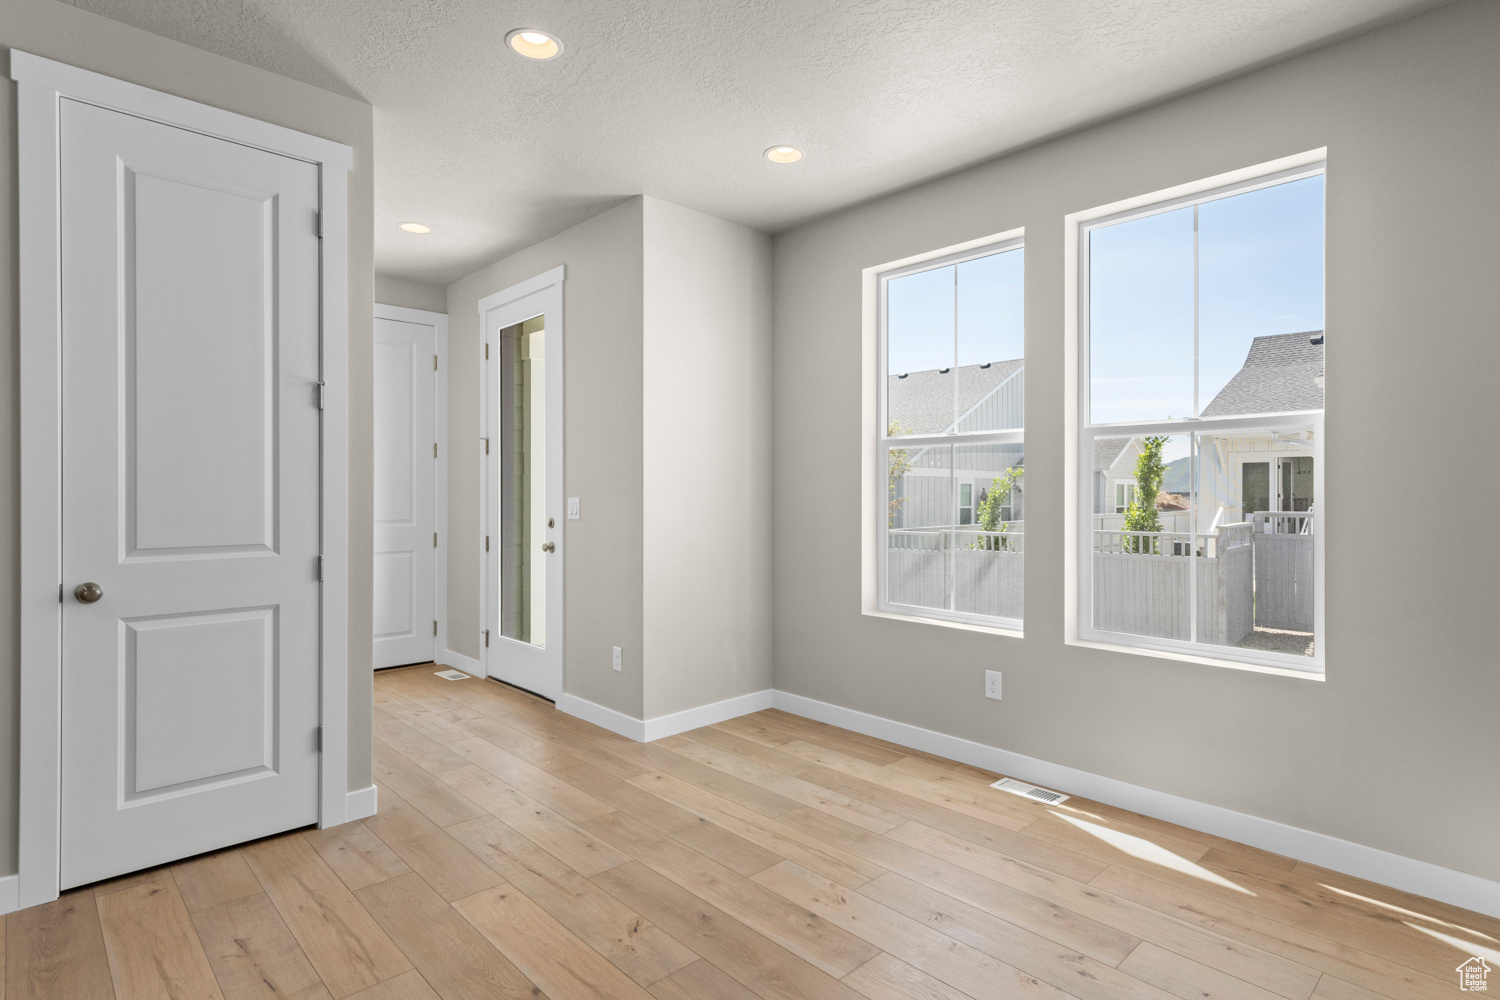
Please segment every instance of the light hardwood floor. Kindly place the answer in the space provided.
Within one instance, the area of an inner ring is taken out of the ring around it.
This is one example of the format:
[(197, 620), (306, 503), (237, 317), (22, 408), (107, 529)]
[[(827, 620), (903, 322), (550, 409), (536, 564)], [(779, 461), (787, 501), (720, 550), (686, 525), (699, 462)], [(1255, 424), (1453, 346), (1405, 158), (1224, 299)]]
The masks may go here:
[(9, 915), (0, 927), (0, 1000), (539, 1000), (860, 1000), (1067, 1000), (1422, 1000), (1457, 996), (1457, 966), (1470, 955), (1500, 952), (1500, 921), (1076, 797), (1053, 808), (987, 788), (996, 775), (772, 710), (641, 746), (554, 710), (547, 703), (490, 681), (442, 681), (429, 665), (376, 674), (378, 816), (334, 829), (300, 831), (66, 893), (56, 902)]

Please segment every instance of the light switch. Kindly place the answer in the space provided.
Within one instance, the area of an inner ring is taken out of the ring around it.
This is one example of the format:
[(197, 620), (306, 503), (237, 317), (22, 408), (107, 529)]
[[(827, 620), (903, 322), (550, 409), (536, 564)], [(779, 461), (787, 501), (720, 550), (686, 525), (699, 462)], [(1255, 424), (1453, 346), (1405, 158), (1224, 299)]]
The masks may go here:
[(567, 503), (567, 518), (575, 520), (580, 519), (581, 515), (581, 507), (580, 498), (568, 498)]

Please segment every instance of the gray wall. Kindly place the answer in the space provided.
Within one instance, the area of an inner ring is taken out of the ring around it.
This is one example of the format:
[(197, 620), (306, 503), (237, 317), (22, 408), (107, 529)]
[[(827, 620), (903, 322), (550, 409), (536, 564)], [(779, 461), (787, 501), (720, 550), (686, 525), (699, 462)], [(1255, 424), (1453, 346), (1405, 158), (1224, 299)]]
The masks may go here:
[(378, 273), (374, 275), (374, 299), (377, 303), (442, 313), (447, 311), (447, 295), (445, 286)]
[(372, 711), (371, 655), (372, 467), (371, 429), (372, 177), (372, 110), (366, 105), (168, 40), (50, 0), (6, 0), (0, 24), (0, 48), (5, 51), (0, 97), (0, 192), (0, 350), (0, 465), (6, 481), (0, 495), (0, 725), (0, 872), (15, 871), (19, 652), (18, 604), (19, 500), (18, 308), (17, 285), (15, 87), (8, 74), (11, 47), (347, 144), (354, 148), (354, 168), (349, 177), (350, 462), (349, 613), (350, 701), (349, 788), (371, 785)]
[[(1497, 879), (1500, 675), (1491, 624), (1500, 601), (1500, 533), (1493, 529), (1500, 463), (1495, 461), (1492, 373), (1500, 367), (1500, 182), (1496, 108), (1500, 106), (1500, 3), (1465, 0), (1206, 90), (809, 224), (775, 239), (775, 680), (778, 688)], [(1070, 646), (1063, 643), (1064, 462), (1063, 215), (1076, 211), (1325, 145), (1329, 148), (1327, 255), (1327, 498), (1327, 680), (1323, 683)], [(1021, 639), (861, 615), (861, 268), (1021, 226), (1027, 228), (1027, 622)], [(1427, 478), (1436, 471), (1440, 501), (1408, 543), (1396, 544), (1400, 516), (1377, 518), (1369, 498), (1387, 495), (1391, 475)], [(982, 699), (982, 669), (1005, 671), (1005, 701)]]
[(649, 197), (644, 200), (644, 607), (645, 719), (771, 687), (770, 553), (771, 523), (770, 463), (771, 247), (766, 234)]
[[(497, 262), (449, 286), (449, 511), (448, 644), (454, 652), (478, 658), (480, 643), (480, 451), (462, 444), (479, 438), (480, 402), (480, 299), (564, 263), (568, 267), (564, 292), (565, 383), (565, 479), (567, 495), (581, 498), (582, 519), (564, 522), (567, 606), (565, 679), (568, 692), (639, 719), (642, 706), (642, 438), (642, 199), (636, 198), (550, 239)], [(623, 671), (611, 670), (612, 645), (625, 648)]]

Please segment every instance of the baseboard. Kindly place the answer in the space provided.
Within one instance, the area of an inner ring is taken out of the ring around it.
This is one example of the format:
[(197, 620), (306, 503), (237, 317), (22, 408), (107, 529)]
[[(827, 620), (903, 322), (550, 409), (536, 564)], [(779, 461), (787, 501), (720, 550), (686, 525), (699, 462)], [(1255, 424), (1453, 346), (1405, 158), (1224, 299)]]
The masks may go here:
[(656, 740), (755, 712), (771, 708), (773, 700), (773, 690), (767, 689), (645, 720), (645, 742)]
[(11, 913), (19, 909), (19, 875), (0, 876), (0, 915)]
[(554, 703), (558, 710), (635, 741), (645, 742), (646, 722), (574, 695), (564, 692)]
[(559, 710), (639, 742), (649, 742), (772, 707), (773, 691), (766, 689), (647, 720), (638, 719), (567, 693), (558, 698), (556, 706)]
[(1500, 918), (1500, 882), (1296, 827), (964, 739), (776, 689), (771, 706), (784, 711), (1054, 789), (1098, 801), (1384, 885)]
[(346, 800), (346, 822), (360, 819), (375, 815), (377, 811), (377, 787), (373, 785), (362, 789), (348, 792)]
[(459, 669), (475, 677), (483, 678), (485, 675), (479, 660), (448, 650), (444, 650), (441, 664)]

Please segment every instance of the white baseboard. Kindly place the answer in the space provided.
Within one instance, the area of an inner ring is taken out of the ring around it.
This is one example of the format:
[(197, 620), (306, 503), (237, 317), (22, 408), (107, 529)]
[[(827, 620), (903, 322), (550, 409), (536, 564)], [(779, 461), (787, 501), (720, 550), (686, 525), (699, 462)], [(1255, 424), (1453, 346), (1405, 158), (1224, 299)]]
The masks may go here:
[(444, 650), (441, 665), (457, 668), (475, 677), (483, 678), (485, 675), (479, 660), (448, 650)]
[(949, 735), (779, 690), (773, 692), (774, 708), (1068, 793), (1088, 798), (1377, 883), (1500, 918), (1500, 882), (1326, 835)]
[(555, 706), (558, 710), (635, 741), (645, 742), (646, 722), (574, 695), (564, 692), (556, 699)]
[(773, 690), (767, 689), (658, 717), (645, 721), (645, 741), (649, 742), (755, 712), (771, 708), (773, 700)]
[(377, 814), (377, 787), (373, 785), (362, 789), (348, 792), (346, 800), (346, 822), (364, 818)]
[(649, 742), (772, 707), (773, 691), (767, 689), (647, 720), (638, 719), (567, 693), (561, 694), (555, 706), (562, 711), (638, 742)]
[(11, 913), (19, 909), (19, 875), (0, 876), (0, 915)]

